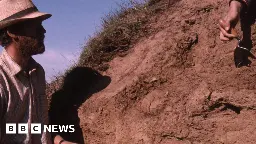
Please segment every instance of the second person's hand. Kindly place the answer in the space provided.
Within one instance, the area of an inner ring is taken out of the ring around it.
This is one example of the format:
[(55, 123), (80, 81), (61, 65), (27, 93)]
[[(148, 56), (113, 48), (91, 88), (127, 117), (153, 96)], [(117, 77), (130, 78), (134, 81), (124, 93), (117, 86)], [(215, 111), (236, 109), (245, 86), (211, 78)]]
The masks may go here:
[(226, 17), (224, 18), (219, 20), (220, 35), (220, 39), (224, 41), (228, 41), (236, 37), (235, 35), (231, 33), (231, 29), (233, 29), (236, 25), (240, 17), (240, 13), (242, 6), (242, 4), (240, 2), (236, 1), (231, 1), (229, 11)]

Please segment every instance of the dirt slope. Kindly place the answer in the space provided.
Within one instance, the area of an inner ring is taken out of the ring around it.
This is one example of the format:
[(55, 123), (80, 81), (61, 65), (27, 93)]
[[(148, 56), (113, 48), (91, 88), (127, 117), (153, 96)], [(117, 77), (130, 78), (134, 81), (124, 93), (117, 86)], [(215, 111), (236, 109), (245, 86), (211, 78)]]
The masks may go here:
[(218, 20), (227, 10), (228, 1), (224, 0), (183, 0), (170, 7), (168, 11), (159, 14), (152, 19), (151, 27), (157, 29), (157, 33), (147, 38), (142, 39), (132, 48), (127, 56), (123, 57), (118, 57), (110, 62), (110, 69), (103, 74), (111, 77), (112, 81), (108, 87), (99, 93), (95, 94), (82, 105), (79, 110), (80, 124), (83, 130), (85, 142), (91, 144), (183, 144), (212, 143), (239, 144), (256, 143), (256, 86), (255, 82), (256, 78), (256, 61), (253, 61), (252, 67), (235, 68), (233, 61), (233, 49), (237, 41), (222, 43), (218, 38), (219, 33), (217, 23)]

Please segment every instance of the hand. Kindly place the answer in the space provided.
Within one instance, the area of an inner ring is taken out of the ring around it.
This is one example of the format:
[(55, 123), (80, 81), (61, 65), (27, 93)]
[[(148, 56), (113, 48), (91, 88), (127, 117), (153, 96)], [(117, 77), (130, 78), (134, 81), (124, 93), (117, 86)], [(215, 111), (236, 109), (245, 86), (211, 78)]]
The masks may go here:
[(78, 143), (68, 142), (70, 141), (65, 141), (60, 144), (76, 144)]
[[(62, 139), (63, 141), (63, 139), (60, 135), (56, 135), (54, 139), (54, 144), (59, 144)], [(64, 141), (60, 144), (76, 144), (78, 143), (74, 143), (69, 141)]]
[(228, 13), (226, 17), (224, 19), (220, 19), (219, 21), (220, 35), (220, 39), (224, 41), (227, 41), (232, 39), (236, 37), (235, 35), (231, 33), (231, 29), (233, 29), (236, 25), (240, 17), (240, 13), (242, 6), (242, 4), (240, 2), (236, 1), (232, 1), (230, 4), (230, 8)]

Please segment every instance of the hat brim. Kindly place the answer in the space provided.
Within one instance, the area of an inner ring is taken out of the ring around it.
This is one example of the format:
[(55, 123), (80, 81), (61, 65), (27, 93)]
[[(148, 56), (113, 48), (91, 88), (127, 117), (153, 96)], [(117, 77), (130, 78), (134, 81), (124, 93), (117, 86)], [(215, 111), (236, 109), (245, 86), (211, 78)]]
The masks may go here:
[(0, 21), (0, 30), (5, 28), (11, 25), (21, 22), (32, 19), (39, 19), (43, 21), (51, 17), (52, 15), (47, 13), (43, 13), (38, 11), (34, 12), (28, 14), (24, 16), (23, 17), (10, 19), (11, 20)]

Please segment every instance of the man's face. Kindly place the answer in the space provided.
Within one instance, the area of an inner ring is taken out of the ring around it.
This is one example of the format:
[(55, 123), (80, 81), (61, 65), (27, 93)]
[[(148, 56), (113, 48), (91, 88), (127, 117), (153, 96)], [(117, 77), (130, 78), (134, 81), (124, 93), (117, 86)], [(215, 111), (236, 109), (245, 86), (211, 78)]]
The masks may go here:
[(13, 26), (9, 29), (9, 32), (15, 35), (15, 43), (18, 49), (21, 51), (22, 55), (26, 57), (38, 54), (42, 54), (45, 50), (44, 39), (46, 31), (42, 25), (42, 21), (40, 20), (32, 19), (34, 20), (28, 20), (24, 22), (17, 24)]

